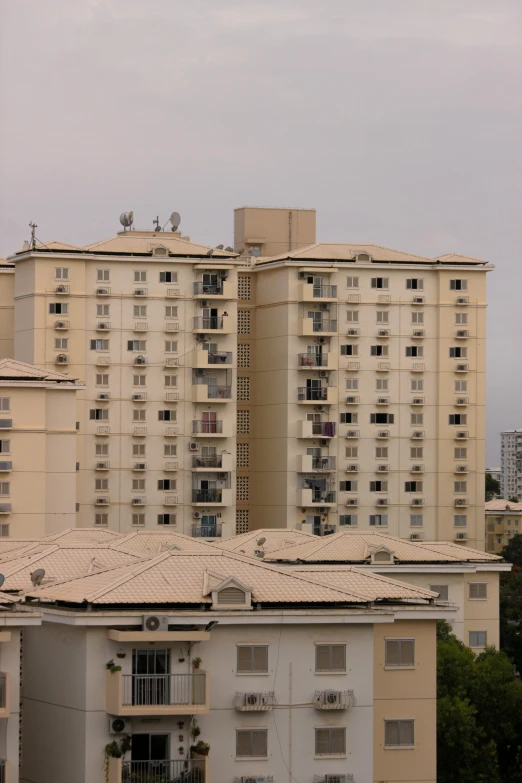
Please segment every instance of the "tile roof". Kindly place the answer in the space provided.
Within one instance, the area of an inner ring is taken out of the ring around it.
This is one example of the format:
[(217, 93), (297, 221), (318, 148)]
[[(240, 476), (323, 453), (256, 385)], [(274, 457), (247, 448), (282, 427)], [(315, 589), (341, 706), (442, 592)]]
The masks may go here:
[(94, 253), (139, 254), (150, 254), (153, 247), (161, 246), (167, 248), (170, 256), (189, 256), (206, 257), (209, 251), (212, 250), (212, 259), (222, 258), (233, 259), (237, 257), (237, 253), (221, 250), (193, 242), (183, 238), (177, 234), (164, 232), (156, 234), (152, 232), (128, 231), (130, 232), (120, 232), (117, 236), (88, 245), (83, 248), (84, 252)]
[(486, 264), (490, 263), (482, 259), (478, 259), (473, 257), (469, 257), (454, 253), (451, 253), (443, 255), (434, 258), (433, 261), (441, 261), (442, 263), (453, 264)]
[(352, 261), (360, 253), (365, 253), (371, 256), (374, 261), (388, 261), (416, 263), (434, 263), (432, 259), (417, 255), (373, 244), (329, 243), (316, 243), (306, 247), (283, 253), (273, 257), (266, 257), (259, 260), (260, 265), (269, 261), (274, 261), (291, 259), (300, 261), (315, 260)]
[(111, 548), (145, 557), (159, 554), (173, 548), (179, 551), (190, 552), (204, 552), (213, 548), (210, 543), (173, 531), (136, 531), (127, 535), (121, 536), (111, 544)]
[(81, 543), (111, 543), (122, 539), (122, 534), (108, 529), (98, 528), (70, 528), (57, 533), (45, 536), (40, 540), (43, 542), (54, 542), (60, 546), (64, 544)]
[(337, 566), (293, 566), (288, 568), (291, 573), (298, 573), (317, 579), (330, 586), (351, 591), (370, 600), (374, 600), (377, 593), (381, 599), (406, 599), (419, 597), (419, 589), (423, 592), (425, 598), (430, 599), (439, 595), (424, 588), (414, 588), (413, 592), (409, 593), (412, 587), (397, 580), (375, 574), (355, 567)]
[[(317, 542), (317, 536), (312, 534), (290, 529), (259, 529), (238, 535), (231, 538), (213, 542), (212, 546), (228, 551), (254, 556), (255, 551), (261, 549), (266, 553), (296, 545), (309, 542)], [(265, 542), (261, 546), (257, 543), (261, 538), (265, 538)]]
[(66, 382), (73, 385), (76, 379), (66, 374), (50, 371), (44, 368), (18, 361), (8, 358), (0, 359), (0, 380), (15, 380), (45, 382)]
[(436, 597), (434, 593), (409, 585), (398, 586), (395, 582), (382, 577), (375, 579), (373, 574), (362, 582), (356, 569), (347, 569), (354, 572), (352, 589), (347, 575), (345, 586), (326, 584), (322, 572), (320, 578), (315, 575), (298, 573), (295, 569), (286, 569), (213, 548), (204, 553), (166, 552), (133, 565), (122, 566), (30, 590), (26, 596), (37, 599), (59, 601), (73, 604), (114, 605), (195, 604), (208, 603), (212, 600), (204, 591), (210, 575), (216, 580), (233, 577), (252, 589), (252, 602), (287, 604), (364, 603), (390, 598), (425, 599)]
[(488, 512), (512, 511), (517, 512), (522, 512), (522, 502), (512, 502), (507, 500), (501, 499), (494, 499), (485, 503), (485, 511)]

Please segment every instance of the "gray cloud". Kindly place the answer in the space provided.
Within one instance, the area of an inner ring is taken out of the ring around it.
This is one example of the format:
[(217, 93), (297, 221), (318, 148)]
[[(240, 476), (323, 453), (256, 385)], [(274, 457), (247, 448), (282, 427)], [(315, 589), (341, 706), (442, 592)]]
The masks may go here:
[(182, 229), (201, 242), (231, 242), (233, 208), (242, 204), (314, 206), (318, 209), (318, 233), (321, 240), (371, 241), (430, 255), (453, 251), (490, 259), (498, 268), (489, 278), (488, 401), (488, 461), (498, 462), (498, 430), (522, 425), (520, 340), (522, 325), (520, 310), (521, 98), (522, 7), (519, 0), (361, 0), (259, 0), (45, 0), (0, 1), (1, 16), (0, 253), (6, 255), (21, 246), (30, 219), (36, 219), (42, 240), (57, 238), (81, 245), (114, 234), (121, 210), (134, 209), (139, 225), (150, 228), (157, 213), (166, 220), (172, 208), (182, 212)]

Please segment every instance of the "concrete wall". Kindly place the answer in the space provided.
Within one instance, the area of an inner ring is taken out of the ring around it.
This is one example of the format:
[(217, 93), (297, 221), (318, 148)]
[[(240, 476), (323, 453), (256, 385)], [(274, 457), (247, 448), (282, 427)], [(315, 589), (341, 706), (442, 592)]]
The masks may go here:
[(15, 271), (14, 266), (10, 267), (0, 265), (0, 359), (5, 358), (12, 358), (14, 355), (14, 283)]

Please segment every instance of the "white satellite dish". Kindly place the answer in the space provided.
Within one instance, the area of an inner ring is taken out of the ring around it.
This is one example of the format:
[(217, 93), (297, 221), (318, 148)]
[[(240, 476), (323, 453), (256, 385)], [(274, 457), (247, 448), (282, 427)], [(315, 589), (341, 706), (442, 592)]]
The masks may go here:
[(125, 212), (121, 214), (119, 219), (121, 224), (124, 228), (124, 230), (131, 227), (133, 223), (133, 211), (129, 211), (131, 212)]
[(263, 537), (256, 541), (258, 546), (262, 546), (266, 541), (266, 537)]
[(175, 212), (173, 212), (170, 217), (171, 226), (173, 227), (171, 229), (174, 233), (178, 228), (181, 222), (181, 217), (179, 213)]

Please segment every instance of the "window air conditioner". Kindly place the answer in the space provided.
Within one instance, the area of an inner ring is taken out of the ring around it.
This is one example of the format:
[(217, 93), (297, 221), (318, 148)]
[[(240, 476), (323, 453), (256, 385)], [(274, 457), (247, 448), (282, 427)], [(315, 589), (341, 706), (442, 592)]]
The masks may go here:
[(144, 365), (146, 362), (146, 360), (144, 356), (140, 355), (138, 356), (137, 356), (135, 360), (135, 364), (140, 365)]
[(411, 469), (413, 473), (414, 472), (421, 472), (422, 468), (421, 465), (413, 465)]
[(389, 330), (385, 329), (379, 329), (378, 332), (378, 336), (383, 337), (388, 336), (389, 334)]
[(413, 303), (418, 304), (423, 304), (424, 302), (424, 297), (422, 296), (414, 296), (413, 299)]
[(63, 354), (59, 354), (57, 357), (57, 363), (63, 364), (67, 364), (68, 362), (68, 358), (67, 356)]
[(141, 471), (146, 469), (146, 463), (134, 463), (134, 470), (138, 470)]
[(326, 343), (326, 339), (325, 337), (321, 337), (317, 339), (319, 344), (323, 344)]
[(413, 437), (416, 438), (422, 438), (423, 436), (423, 432), (421, 431), (414, 431), (413, 433)]
[(320, 304), (320, 308), (323, 312), (324, 311), (328, 310), (329, 306), (329, 304), (327, 303), (322, 303)]
[(100, 295), (105, 295), (109, 293), (108, 289), (106, 288), (98, 287), (96, 293)]
[(65, 293), (66, 291), (66, 287), (63, 285), (58, 285), (56, 288), (56, 293)]
[(145, 615), (142, 619), (142, 631), (168, 631), (169, 621), (168, 616), (164, 615)]
[(133, 394), (132, 396), (132, 400), (135, 401), (139, 401), (143, 400), (143, 395), (141, 394)]
[(131, 720), (124, 718), (114, 718), (110, 717), (109, 720), (109, 734), (130, 734), (131, 730)]
[(460, 532), (455, 534), (457, 535), (455, 536), (456, 540), (466, 540), (467, 538), (467, 533)]
[(132, 505), (143, 505), (146, 503), (145, 502), (144, 498), (140, 497), (136, 497), (132, 498)]
[(103, 322), (101, 322), (98, 327), (100, 330), (104, 330), (108, 328), (108, 327), (107, 323)]
[(101, 400), (109, 400), (109, 393), (99, 393), (98, 395), (98, 399)]
[(378, 467), (378, 471), (381, 472), (388, 472), (388, 465), (379, 465)]
[(198, 442), (190, 442), (189, 445), (189, 450), (192, 451), (198, 451), (200, 447)]
[(200, 512), (196, 511), (194, 511), (192, 515), (193, 518), (195, 519), (199, 519), (200, 517)]

